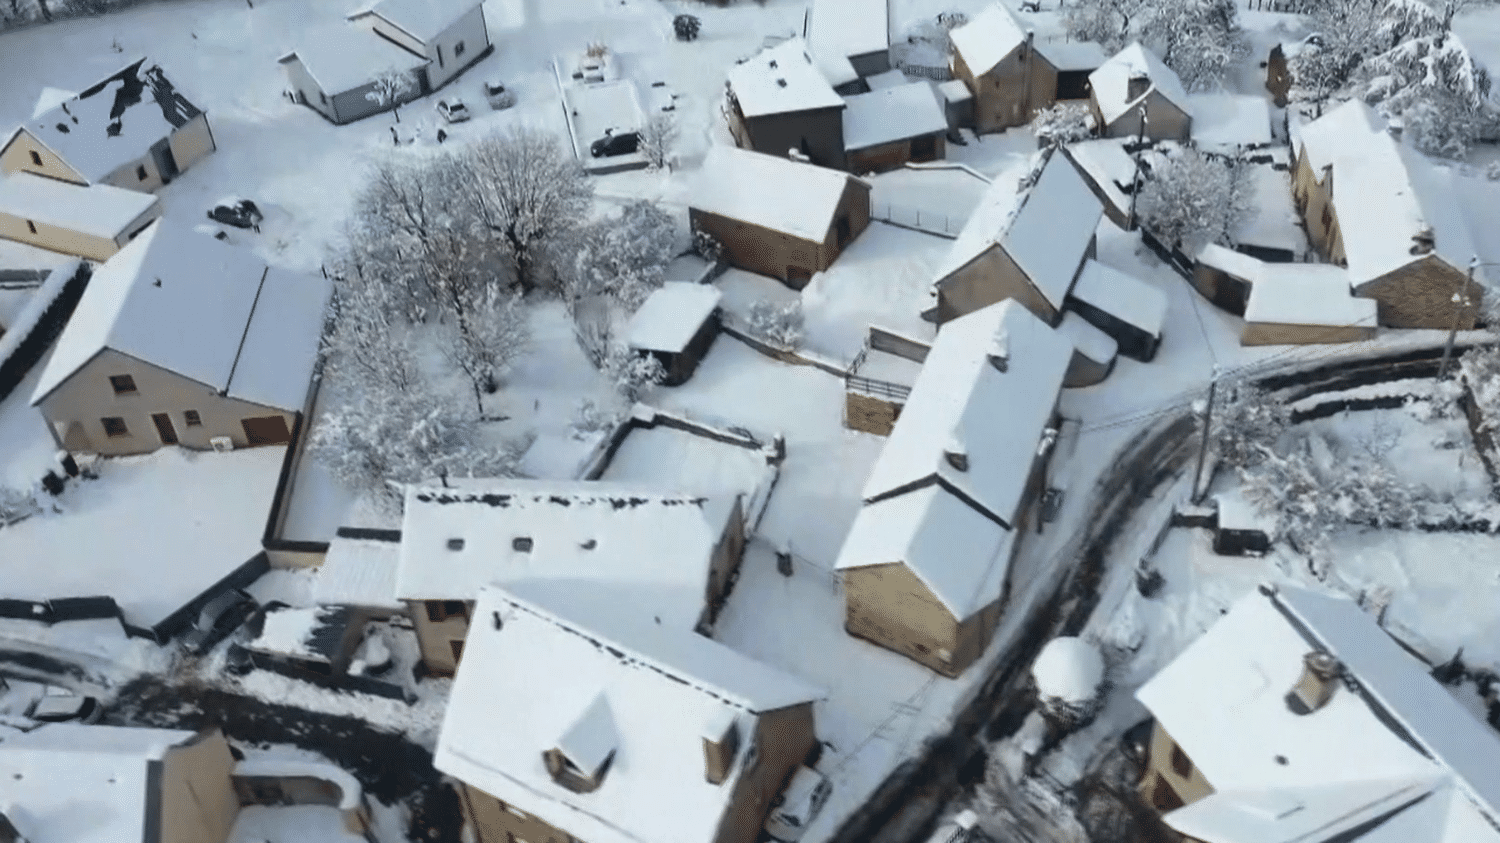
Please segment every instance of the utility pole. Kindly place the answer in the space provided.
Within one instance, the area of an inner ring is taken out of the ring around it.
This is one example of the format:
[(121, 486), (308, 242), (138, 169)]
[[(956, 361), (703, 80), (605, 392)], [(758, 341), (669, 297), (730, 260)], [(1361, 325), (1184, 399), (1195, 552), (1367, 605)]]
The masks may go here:
[(1202, 496), (1199, 488), (1211, 433), (1212, 413), (1218, 377), (1218, 367), (1215, 366), (1209, 386), (1207, 400), (1202, 412), (1202, 425), (1200, 443), (1193, 480), (1193, 486), (1190, 499), (1193, 504), (1200, 503)]
[(1128, 218), (1127, 230), (1134, 230), (1136, 226), (1136, 207), (1137, 197), (1142, 187), (1140, 156), (1144, 143), (1144, 136), (1147, 130), (1148, 113), (1144, 101), (1139, 107), (1139, 129), (1137, 147), (1134, 155), (1135, 171)]
[(1475, 270), (1479, 265), (1479, 256), (1473, 255), (1468, 265), (1466, 277), (1463, 288), (1452, 296), (1455, 307), (1451, 328), (1444, 349), (1438, 375), (1439, 380), (1445, 379), (1447, 373), (1453, 348), (1456, 340), (1456, 334), (1464, 308), (1468, 303), (1467, 292), (1472, 283)]

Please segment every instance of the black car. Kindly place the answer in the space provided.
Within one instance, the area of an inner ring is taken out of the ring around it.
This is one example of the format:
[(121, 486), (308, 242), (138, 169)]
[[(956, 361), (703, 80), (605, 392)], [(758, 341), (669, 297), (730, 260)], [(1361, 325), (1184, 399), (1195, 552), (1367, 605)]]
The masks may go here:
[(632, 132), (615, 133), (611, 131), (607, 131), (605, 136), (593, 142), (590, 149), (593, 157), (610, 157), (637, 152), (639, 141), (639, 132)]
[(183, 648), (194, 655), (204, 655), (242, 624), (257, 609), (257, 603), (250, 595), (237, 588), (217, 595), (207, 602), (199, 612), (192, 626), (182, 637)]
[(245, 199), (238, 199), (224, 201), (206, 213), (209, 218), (220, 223), (246, 229), (258, 227), (263, 218), (263, 214), (252, 200)]

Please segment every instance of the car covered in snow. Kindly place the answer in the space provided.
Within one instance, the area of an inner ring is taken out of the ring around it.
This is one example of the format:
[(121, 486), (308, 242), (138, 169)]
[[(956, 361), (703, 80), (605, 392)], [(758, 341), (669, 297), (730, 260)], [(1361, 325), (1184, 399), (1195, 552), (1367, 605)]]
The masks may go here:
[(505, 85), (498, 80), (488, 80), (483, 83), (484, 95), (491, 108), (495, 110), (503, 110), (514, 106), (516, 102), (515, 94), (507, 89)]
[(803, 765), (793, 775), (784, 789), (774, 797), (764, 827), (767, 834), (781, 843), (796, 843), (819, 814), (831, 793), (832, 785), (825, 775)]
[(466, 104), (460, 99), (455, 97), (438, 100), (435, 107), (439, 115), (449, 124), (468, 121), (471, 116)]
[(208, 218), (216, 222), (244, 229), (256, 228), (263, 220), (263, 214), (252, 200), (234, 197), (222, 200), (206, 213)]
[(102, 709), (95, 697), (79, 694), (68, 689), (55, 686), (48, 686), (45, 692), (29, 709), (27, 715), (31, 719), (43, 722), (53, 722), (78, 721), (86, 723), (96, 723), (102, 715)]
[(201, 608), (190, 629), (184, 635), (181, 642), (184, 649), (195, 655), (204, 655), (241, 625), (257, 609), (257, 603), (250, 595), (240, 589), (232, 589), (213, 597)]
[(596, 158), (617, 156), (636, 152), (639, 144), (639, 133), (634, 131), (626, 132), (617, 132), (612, 129), (608, 129), (603, 137), (596, 140), (590, 146), (591, 155)]

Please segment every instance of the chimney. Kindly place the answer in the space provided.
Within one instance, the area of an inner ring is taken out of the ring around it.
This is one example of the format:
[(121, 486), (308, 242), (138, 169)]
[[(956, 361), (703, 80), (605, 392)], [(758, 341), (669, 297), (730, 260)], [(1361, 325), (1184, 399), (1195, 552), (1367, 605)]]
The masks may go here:
[(1144, 96), (1151, 87), (1151, 81), (1145, 73), (1140, 71), (1132, 71), (1127, 83), (1127, 102), (1133, 102)]
[(1408, 252), (1413, 255), (1423, 255), (1431, 253), (1435, 247), (1434, 232), (1429, 228), (1425, 228), (1412, 236), (1413, 243)]
[(1003, 373), (1008, 371), (1009, 354), (1008, 341), (1008, 335), (1002, 328), (992, 339), (987, 355), (989, 362), (997, 370)]
[(1329, 702), (1336, 690), (1342, 671), (1342, 664), (1330, 654), (1314, 651), (1306, 654), (1303, 659), (1303, 671), (1293, 688), (1286, 696), (1287, 706), (1296, 714), (1308, 714), (1319, 710)]
[(944, 457), (950, 466), (961, 472), (967, 472), (969, 468), (969, 462), (966, 449), (958, 434), (956, 432), (951, 435), (944, 449)]

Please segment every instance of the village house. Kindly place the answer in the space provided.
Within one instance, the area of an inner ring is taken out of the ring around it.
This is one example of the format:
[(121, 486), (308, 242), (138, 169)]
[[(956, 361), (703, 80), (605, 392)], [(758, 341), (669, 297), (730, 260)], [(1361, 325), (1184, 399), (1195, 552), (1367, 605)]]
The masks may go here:
[[(331, 24), (302, 33), (300, 46), (278, 58), (296, 101), (311, 108), (335, 124), (344, 124), (388, 110), (426, 95), (422, 82), (427, 59), (377, 35), (347, 25)], [(407, 92), (384, 103), (376, 92), (375, 78), (382, 73), (403, 73), (411, 80)]]
[(1313, 246), (1326, 260), (1347, 267), (1355, 295), (1377, 300), (1379, 325), (1398, 328), (1467, 329), (1474, 327), (1485, 289), (1482, 272), (1476, 267), (1472, 281), (1465, 274), (1477, 251), (1457, 202), (1450, 170), (1436, 168), (1418, 153), (1391, 137), (1382, 118), (1356, 98), (1309, 123), (1294, 127), (1293, 193)]
[(564, 843), (581, 839), (594, 843), (755, 843), (773, 802), (792, 775), (817, 755), (813, 703), (825, 695), (805, 682), (677, 625), (653, 621), (650, 608), (620, 593), (615, 583), (538, 579), (478, 589), (469, 650), (455, 679), (432, 764), (455, 781), (465, 822), (476, 843)]
[(81, 185), (104, 184), (137, 191), (155, 191), (217, 148), (205, 113), (184, 98), (157, 63), (143, 57), (80, 92), (53, 105), (16, 129), (0, 148), (0, 173), (8, 175), (23, 171)]
[(1069, 294), (1067, 306), (1116, 341), (1119, 354), (1143, 362), (1149, 362), (1153, 358), (1160, 343), (1168, 308), (1167, 295), (1162, 290), (1133, 276), (1090, 259), (1085, 264)]
[(106, 261), (162, 214), (162, 207), (156, 196), (103, 184), (83, 185), (20, 171), (0, 179), (0, 237), (99, 262)]
[(687, 381), (708, 351), (719, 329), (718, 309), (721, 293), (713, 285), (675, 281), (665, 283), (650, 295), (631, 318), (627, 332), (627, 344), (635, 352), (652, 356), (661, 363), (665, 376), (661, 384), (674, 387)]
[(1221, 309), (1236, 316), (1243, 316), (1254, 280), (1259, 276), (1264, 262), (1252, 256), (1214, 243), (1208, 243), (1202, 247), (1196, 257), (1191, 282), (1198, 293)]
[[(1192, 135), (1193, 112), (1187, 95), (1177, 75), (1152, 52), (1136, 42), (1124, 48), (1089, 75), (1091, 109), (1098, 132), (1105, 137), (1144, 137), (1151, 140), (1173, 140), (1186, 142)], [(1141, 122), (1143, 108), (1146, 124), (1143, 129)]]
[[(808, 11), (804, 33), (816, 62), (831, 67), (848, 66), (855, 80), (887, 72), (891, 69), (889, 53), (889, 9), (885, 0), (813, 0)], [(837, 88), (848, 81), (841, 72), (838, 77), (829, 77), (828, 81)]]
[(356, 26), (426, 59), (428, 63), (422, 70), (425, 91), (436, 91), (464, 70), (489, 54), (492, 48), (483, 12), (483, 0), (378, 0), (372, 6), (349, 15), (347, 19)]
[(660, 492), (617, 483), (520, 480), (448, 480), (448, 486), (411, 486), (406, 495), (394, 597), (408, 605), (427, 670), (437, 675), (451, 675), (459, 664), (471, 626), (473, 602), (481, 586), (543, 575), (578, 583), (603, 579), (617, 581), (616, 596), (665, 624), (688, 631), (710, 628), (728, 592), (742, 556), (745, 539), (745, 516), (741, 495)]
[(1076, 312), (1065, 313), (1056, 330), (1074, 346), (1073, 356), (1063, 382), (1063, 387), (1070, 388), (1090, 386), (1102, 382), (1113, 370), (1118, 354), (1118, 344), (1115, 339), (1087, 321)]
[(1041, 154), (1041, 168), (1030, 188), (1017, 194), (1013, 184), (998, 180), (989, 188), (949, 250), (936, 275), (934, 286), (937, 295), (936, 320), (941, 324), (1005, 299), (1015, 299), (1049, 325), (1056, 325), (1061, 318), (1065, 301), (1086, 261), (1095, 256), (1095, 233), (1104, 211), (1076, 168), (1049, 151)]
[(974, 129), (982, 135), (1029, 123), (1035, 112), (1049, 107), (1059, 101), (1087, 99), (1087, 80), (1106, 58), (1100, 46), (1086, 42), (1041, 42), (1007, 7), (995, 2), (964, 25), (951, 30), (952, 72), (973, 94)]
[(843, 132), (844, 101), (835, 91), (812, 58), (805, 39), (793, 38), (728, 68), (726, 82), (726, 117), (730, 131), (739, 147), (784, 158), (794, 151), (816, 165), (841, 169), (845, 167), (845, 146)]
[(1484, 843), (1500, 842), (1500, 778), (1493, 760), (1500, 752), (1500, 739), (1431, 677), (1428, 666), (1414, 658), (1353, 601), (1292, 587), (1263, 586), (1236, 602), (1227, 614), (1135, 694), (1156, 719), (1140, 791), (1164, 816), (1166, 824), (1191, 841), (1295, 841), (1313, 843), (1444, 840)]
[(1141, 175), (1136, 159), (1126, 151), (1122, 139), (1101, 138), (1059, 146), (1059, 150), (1075, 167), (1084, 181), (1102, 205), (1104, 214), (1120, 229), (1130, 230), (1135, 222), (1131, 218), (1131, 195), (1135, 189), (1137, 177)]
[(230, 779), (235, 763), (224, 737), (216, 730), (195, 733), (190, 731), (55, 723), (0, 739), (0, 778), (5, 782), (0, 803), (0, 839), (39, 843), (217, 843), (227, 840), (241, 807)]
[(1253, 281), (1244, 313), (1245, 325), (1241, 337), (1242, 346), (1355, 342), (1369, 339), (1376, 335), (1377, 301), (1356, 297), (1352, 291), (1348, 270), (1334, 265), (1311, 263), (1263, 263)]
[(287, 443), (309, 401), (326, 307), (333, 291), (330, 281), (267, 266), (247, 251), (165, 221), (158, 221), (96, 271), (56, 344), (31, 397), (61, 448), (110, 455), (145, 453), (169, 444), (204, 450), (224, 444), (236, 447)]
[(723, 259), (733, 266), (779, 279), (794, 289), (803, 289), (815, 273), (828, 269), (839, 255), (869, 224), (871, 184), (847, 173), (728, 146), (711, 147), (689, 199), (689, 218), (692, 229), (712, 236), (723, 247)]
[(1074, 353), (1070, 342), (1015, 301), (993, 305), (943, 325), (862, 491), (863, 504), (835, 563), (845, 586), (847, 632), (912, 659), (946, 676), (956, 677), (982, 655), (995, 629), (1008, 591), (1009, 568), (1016, 534), (1025, 528), (1028, 508), (1044, 483), (1044, 467), (1057, 433), (1056, 404)]
[(880, 172), (901, 167), (908, 162), (926, 162), (944, 158), (948, 123), (943, 106), (931, 82), (919, 81), (845, 97), (846, 108), (843, 114), (843, 130), (849, 171), (859, 173)]

